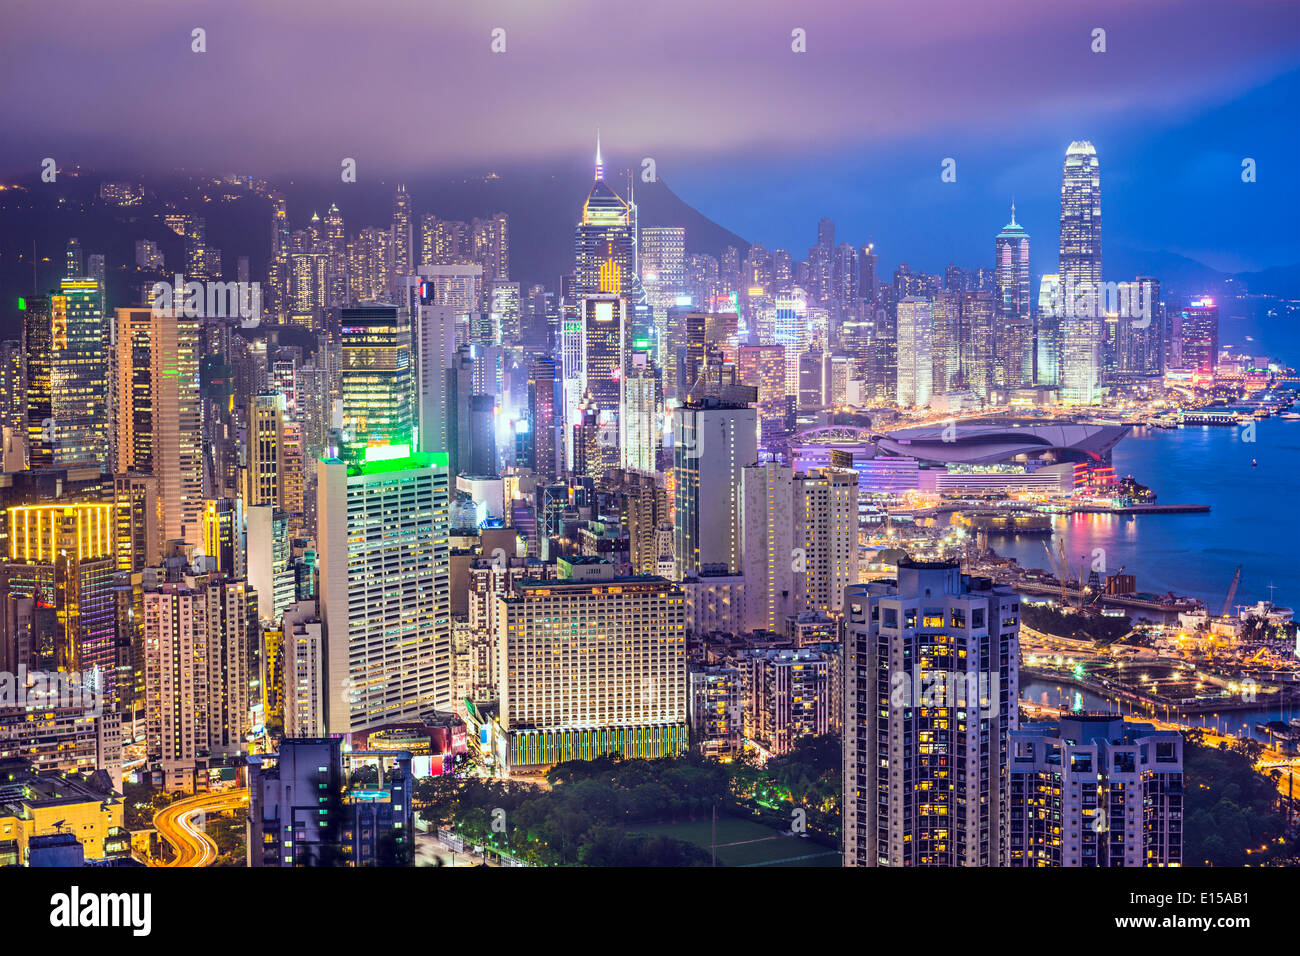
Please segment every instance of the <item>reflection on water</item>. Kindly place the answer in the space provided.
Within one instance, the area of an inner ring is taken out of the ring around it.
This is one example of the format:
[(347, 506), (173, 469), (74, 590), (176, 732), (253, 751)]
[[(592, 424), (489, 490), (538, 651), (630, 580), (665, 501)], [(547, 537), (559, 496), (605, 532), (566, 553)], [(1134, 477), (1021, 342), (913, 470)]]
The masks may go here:
[[(1116, 713), (1136, 718), (1151, 717), (1166, 719), (1166, 714), (1161, 707), (1153, 713), (1128, 701), (1113, 702), (1092, 691), (1079, 689), (1070, 685), (1034, 680), (1020, 685), (1020, 700), (1025, 703), (1097, 713)], [(1167, 718), (1177, 722), (1264, 741), (1268, 738), (1256, 730), (1256, 724), (1274, 720), (1288, 721), (1291, 717), (1300, 715), (1300, 709), (1293, 707), (1272, 710), (1260, 709), (1227, 711), (1216, 715), (1212, 713), (1180, 717), (1172, 712)]]
[[(1130, 474), (1155, 491), (1161, 504), (1209, 504), (1210, 513), (1130, 516), (1083, 514), (1057, 516), (1053, 536), (1063, 536), (1067, 558), (1077, 571), (1081, 561), (1091, 569), (1096, 553), (1109, 574), (1122, 568), (1137, 576), (1137, 590), (1159, 594), (1169, 591), (1202, 599), (1215, 614), (1221, 609), (1237, 563), (1242, 565), (1242, 578), (1233, 604), (1251, 604), (1270, 597), (1269, 585), (1276, 585), (1275, 602), (1290, 607), (1300, 601), (1300, 567), (1294, 559), (1293, 545), (1300, 540), (1300, 510), (1296, 507), (1295, 475), (1300, 472), (1300, 423), (1273, 418), (1258, 422), (1255, 443), (1243, 442), (1241, 429), (1207, 426), (1168, 430), (1138, 428), (1118, 444), (1113, 455), (1117, 475)], [(1014, 557), (1025, 567), (1048, 568), (1043, 536), (990, 536), (989, 545), (1000, 554)]]

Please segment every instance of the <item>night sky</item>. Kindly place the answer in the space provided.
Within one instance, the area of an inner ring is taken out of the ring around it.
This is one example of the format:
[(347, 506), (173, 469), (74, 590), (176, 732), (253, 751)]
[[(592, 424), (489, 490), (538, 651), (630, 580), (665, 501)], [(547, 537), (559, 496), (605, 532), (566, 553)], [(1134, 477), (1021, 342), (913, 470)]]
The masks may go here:
[[(878, 242), (883, 260), (939, 270), (948, 261), (991, 264), (993, 236), (1007, 220), (1011, 200), (1034, 240), (1035, 271), (1053, 267), (1061, 161), (1071, 139), (1091, 139), (1101, 158), (1105, 247), (1178, 253), (1230, 272), (1299, 262), (1296, 104), (1300, 102), (1300, 6), (1292, 0), (1093, 0), (1086, 4), (1025, 0), (800, 3), (745, 0), (465, 0), (323, 0), (52, 2), (7, 8), (0, 33), (0, 177), (30, 179), (45, 156), (95, 167), (160, 172), (176, 167), (312, 178), (336, 177), (342, 157), (356, 157), (360, 178), (535, 165), (540, 169), (590, 164), (596, 126), (601, 127), (609, 163), (638, 166), (647, 155), (681, 198), (747, 239), (805, 254), (823, 214), (837, 220), (840, 240)], [(939, 181), (944, 157), (957, 159), (957, 183)], [(1244, 157), (1256, 159), (1258, 182), (1240, 181)], [(191, 52), (193, 28), (206, 29), (207, 53)], [(506, 53), (489, 49), (496, 26), (506, 30)], [(806, 30), (806, 53), (791, 52), (793, 29)], [(1106, 53), (1091, 52), (1095, 28), (1106, 30)]]

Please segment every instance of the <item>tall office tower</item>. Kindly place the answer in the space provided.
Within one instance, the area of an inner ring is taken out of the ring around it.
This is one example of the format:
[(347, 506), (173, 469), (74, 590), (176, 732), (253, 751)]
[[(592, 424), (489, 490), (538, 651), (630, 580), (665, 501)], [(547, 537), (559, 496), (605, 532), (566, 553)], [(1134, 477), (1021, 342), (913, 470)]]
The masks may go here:
[(257, 596), (259, 617), (267, 627), (279, 622), (282, 612), (295, 601), (295, 569), (290, 565), (291, 547), (288, 514), (269, 505), (256, 505), (245, 508), (247, 581)]
[(678, 297), (684, 295), (686, 290), (685, 227), (643, 227), (640, 231), (638, 254), (642, 282), (652, 307), (665, 310), (673, 305)]
[(1202, 297), (1191, 300), (1189, 304), (1180, 310), (1180, 331), (1182, 367), (1195, 370), (1204, 375), (1213, 376), (1217, 367), (1219, 347), (1219, 307), (1212, 298)]
[(409, 325), (396, 306), (372, 305), (342, 309), (340, 321), (342, 362), (341, 393), (343, 416), (342, 456), (348, 460), (360, 458), (367, 447), (387, 445), (410, 445), (417, 439), (413, 411), (413, 387)]
[[(209, 560), (206, 569), (234, 578), (243, 579), (246, 574), (246, 565), (244, 523), (244, 501), (234, 496), (210, 500), (205, 503), (203, 553)], [(123, 479), (118, 478), (119, 486)]]
[(826, 356), (820, 348), (812, 347), (799, 354), (799, 383), (797, 393), (797, 407), (801, 409), (820, 409), (826, 404), (825, 372)]
[(36, 297), (19, 302), (23, 314), (22, 346), (25, 357), (26, 439), (29, 467), (34, 469), (53, 467), (54, 453), (54, 428), (51, 385), (52, 347), (53, 339), (51, 301), (50, 297)]
[(547, 355), (537, 355), (531, 361), (529, 379), (529, 429), (532, 446), (532, 467), (535, 477), (540, 481), (552, 481), (562, 470), (557, 456), (564, 444), (556, 439), (562, 423), (563, 406), (555, 359)]
[[(96, 687), (108, 706), (116, 707), (119, 701), (117, 682), (120, 662), (117, 644), (114, 578), (116, 559), (113, 549), (112, 505), (95, 503), (20, 505), (8, 509), (9, 551), (0, 582), (6, 605), (10, 598), (27, 598), (54, 610), (53, 627), (48, 635), (49, 646), (36, 648), (47, 670), (79, 671), (84, 685)], [(14, 634), (5, 634), (6, 640), (14, 640)]]
[(775, 296), (771, 319), (772, 341), (784, 347), (786, 360), (785, 395), (797, 396), (799, 392), (799, 356), (808, 347), (810, 340), (808, 324), (808, 297), (803, 289), (797, 287), (787, 292)]
[(997, 359), (997, 384), (1010, 387), (1035, 382), (1035, 341), (1031, 295), (1030, 262), (1030, 236), (1016, 220), (1013, 203), (1010, 221), (997, 236), (995, 242), (995, 266), (998, 318)]
[(798, 611), (802, 595), (797, 588), (797, 574), (802, 574), (804, 562), (796, 549), (802, 538), (796, 526), (796, 492), (793, 468), (775, 462), (760, 462), (741, 467), (741, 569), (745, 582), (745, 630), (751, 632), (761, 631), (782, 632), (786, 618)]
[(446, 453), (418, 453), (393, 458), (401, 446), (370, 447), (367, 460), (348, 464), (332, 458), (317, 462), (318, 574), (327, 659), (326, 728), (329, 733), (355, 732), (414, 717), (433, 709), (451, 709), (453, 694), (449, 564), (449, 490)]
[(1029, 867), (1131, 867), (1182, 866), (1183, 800), (1183, 735), (1175, 730), (1158, 730), (1150, 724), (1129, 722), (1112, 715), (1063, 715), (1058, 722), (1031, 722), (1009, 733), (1010, 835), (1007, 865)]
[(844, 600), (844, 748), (843, 859), (846, 866), (997, 866), (1005, 862), (1009, 824), (1007, 732), (1017, 727), (1019, 599), (1012, 589), (962, 575), (956, 563), (902, 560), (895, 580), (848, 587)]
[(349, 301), (354, 304), (386, 300), (391, 271), (392, 230), (368, 227), (363, 229), (355, 239), (347, 244)]
[(79, 238), (73, 237), (68, 239), (66, 246), (64, 278), (71, 279), (84, 278), (87, 274), (84, 267), (82, 247)]
[(935, 294), (932, 300), (932, 330), (931, 347), (932, 393), (939, 394), (968, 387), (971, 369), (971, 355), (969, 335), (962, 311), (962, 293), (957, 291), (943, 291)]
[(392, 270), (389, 281), (403, 278), (414, 274), (413, 257), (413, 225), (411, 200), (404, 184), (399, 184), (395, 193), (391, 228), (392, 240), (391, 252)]
[(286, 404), (284, 395), (275, 391), (266, 391), (254, 396), (248, 422), (247, 455), (243, 499), (245, 507), (260, 506), (283, 507), (283, 489), (288, 478), (285, 465), (284, 435), (286, 423)]
[(210, 759), (247, 753), (246, 738), (250, 730), (250, 649), (247, 620), (246, 583), (219, 575), (189, 574), (179, 581), (161, 580), (161, 573), (146, 581), (143, 599), (144, 615), (146, 755), (162, 771), (166, 790), (193, 790), (195, 778), (207, 768)]
[(658, 370), (650, 360), (647, 351), (631, 351), (619, 381), (621, 392), (618, 421), (619, 468), (651, 474), (657, 471), (659, 450), (663, 443), (663, 430), (660, 410), (663, 406), (662, 387)]
[[(627, 338), (627, 301), (615, 292), (603, 292), (585, 295), (581, 301), (582, 341), (582, 393), (594, 400), (600, 411), (610, 413), (611, 422), (617, 414)], [(608, 260), (603, 271), (603, 286), (612, 289), (619, 287), (618, 269), (613, 260)]]
[(348, 304), (348, 279), (347, 246), (344, 220), (337, 204), (331, 204), (324, 219), (321, 251), (327, 256), (327, 267), (325, 303), (327, 308), (339, 308)]
[(1149, 276), (1139, 276), (1129, 286), (1130, 315), (1126, 323), (1128, 335), (1126, 353), (1128, 357), (1128, 368), (1136, 372), (1151, 375), (1163, 374), (1165, 367), (1167, 318), (1161, 297), (1159, 280)]
[(1061, 316), (1063, 312), (1063, 300), (1059, 274), (1044, 274), (1040, 280), (1036, 318), (1037, 340), (1037, 385), (1059, 386), (1061, 382), (1060, 374), (1061, 352)]
[(756, 409), (760, 443), (765, 445), (776, 440), (783, 433), (785, 410), (785, 349), (779, 345), (742, 345), (737, 348), (736, 368), (738, 380), (743, 384), (755, 387), (757, 391)]
[(496, 333), (495, 344), (507, 343), (512, 345), (518, 342), (522, 334), (522, 320), (520, 294), (520, 283), (497, 279), (490, 282), (487, 291), (488, 309), (491, 325)]
[(774, 648), (745, 650), (738, 661), (742, 679), (744, 735), (769, 753), (776, 755), (788, 753), (800, 737), (828, 734), (832, 729), (833, 695), (832, 661), (822, 652), (807, 648), (793, 650)]
[(928, 408), (932, 394), (933, 370), (931, 350), (932, 306), (929, 298), (909, 297), (899, 301), (897, 308), (897, 381), (896, 404), (903, 407)]
[(1066, 153), (1061, 190), (1059, 278), (1062, 287), (1061, 338), (1061, 396), (1063, 404), (1086, 405), (1095, 404), (1099, 398), (1101, 349), (1100, 297), (1102, 274), (1101, 238), (1101, 195), (1098, 157), (1091, 142), (1072, 142)]
[(674, 576), (680, 581), (689, 572), (738, 574), (741, 567), (741, 469), (757, 461), (757, 413), (748, 402), (706, 398), (673, 409), (674, 537)]
[(415, 356), (416, 403), (418, 434), (418, 450), (424, 452), (446, 452), (449, 448), (449, 415), (456, 413), (450, 402), (450, 374), (455, 353), (456, 313), (450, 306), (421, 305), (416, 309)]
[(99, 282), (88, 279), (62, 279), (59, 293), (20, 302), (25, 307), (23, 347), (27, 357), (27, 428), (30, 468), (108, 466), (108, 339)]
[(284, 643), (283, 694), (284, 710), (284, 733), (286, 737), (316, 737), (325, 734), (325, 648), (322, 625), (315, 601), (303, 601), (295, 604), (284, 612), (281, 621)]
[(601, 274), (607, 261), (612, 260), (617, 264), (619, 284), (615, 292), (628, 300), (632, 300), (633, 280), (636, 276), (636, 245), (635, 226), (632, 207), (617, 194), (604, 180), (604, 170), (598, 137), (594, 182), (582, 209), (581, 218), (575, 230), (575, 258), (574, 295), (579, 298), (604, 291)]
[(150, 474), (157, 477), (165, 540), (183, 540), (197, 547), (202, 542), (204, 499), (204, 454), (202, 402), (199, 375), (200, 351), (199, 318), (175, 314), (171, 311), (144, 309), (117, 309), (118, 334), (115, 367), (115, 471)]
[(877, 273), (878, 255), (874, 251), (874, 243), (869, 243), (860, 251), (860, 272), (859, 287), (861, 296), (869, 302), (874, 300), (877, 289)]
[[(679, 755), (687, 749), (686, 700), (685, 609), (682, 590), (661, 577), (614, 577), (613, 566), (591, 559), (560, 559), (560, 581), (517, 581), (512, 594), (498, 598), (498, 668), (501, 746), (511, 768), (540, 768), (575, 759), (596, 759), (607, 754), (644, 758)], [(588, 622), (574, 631), (573, 621)]]
[(832, 250), (832, 288), (831, 299), (838, 314), (842, 315), (844, 311), (860, 297), (861, 264), (857, 248), (850, 243), (842, 242)]
[(25, 385), (24, 381), (25, 355), (20, 340), (6, 340), (0, 343), (0, 424), (25, 450), (26, 422)]
[(483, 219), (475, 218), (470, 225), (470, 233), (472, 256), (483, 268), (484, 278), (488, 282), (509, 280), (509, 239), (508, 216), (503, 212), (499, 212), (492, 217)]
[(966, 386), (983, 399), (987, 400), (994, 386), (996, 363), (996, 305), (993, 292), (976, 290), (961, 293), (961, 306), (960, 333), (966, 344), (962, 366)]
[(162, 510), (157, 478), (151, 475), (127, 473), (116, 475), (114, 479), (114, 507), (116, 566), (119, 571), (138, 572), (149, 566), (155, 566), (161, 559), (163, 540)]

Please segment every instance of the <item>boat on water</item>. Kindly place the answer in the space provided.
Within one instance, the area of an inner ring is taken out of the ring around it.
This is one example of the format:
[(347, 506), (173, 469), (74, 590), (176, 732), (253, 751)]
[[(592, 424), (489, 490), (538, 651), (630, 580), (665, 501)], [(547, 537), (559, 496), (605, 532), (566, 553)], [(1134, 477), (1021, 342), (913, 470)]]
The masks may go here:
[(1295, 421), (1300, 420), (1300, 413), (1291, 411), (1281, 414), (1280, 419), (1288, 421)]

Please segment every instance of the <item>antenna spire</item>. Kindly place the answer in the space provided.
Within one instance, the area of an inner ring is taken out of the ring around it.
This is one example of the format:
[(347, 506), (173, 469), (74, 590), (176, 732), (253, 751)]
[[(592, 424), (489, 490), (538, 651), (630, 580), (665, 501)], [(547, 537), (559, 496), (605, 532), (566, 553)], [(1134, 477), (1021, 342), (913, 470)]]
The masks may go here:
[(595, 165), (595, 177), (597, 181), (603, 180), (604, 170), (601, 152), (600, 131), (598, 126), (597, 131), (596, 156)]

